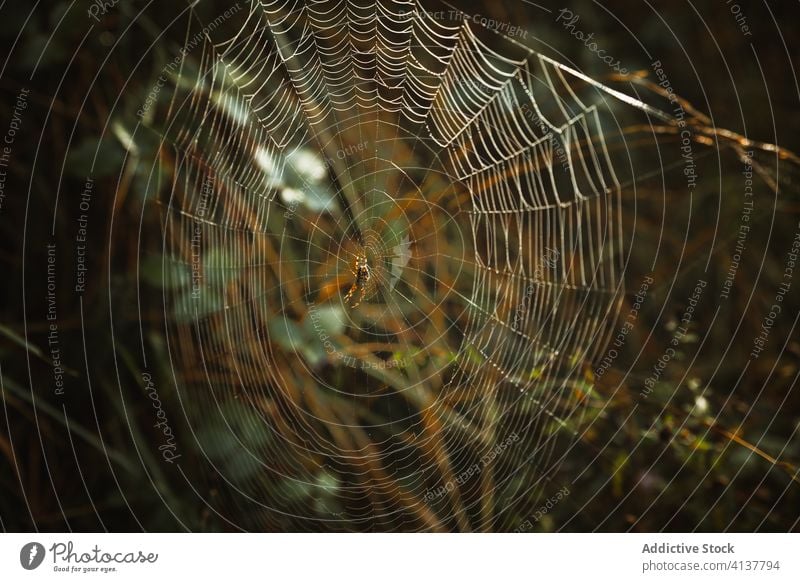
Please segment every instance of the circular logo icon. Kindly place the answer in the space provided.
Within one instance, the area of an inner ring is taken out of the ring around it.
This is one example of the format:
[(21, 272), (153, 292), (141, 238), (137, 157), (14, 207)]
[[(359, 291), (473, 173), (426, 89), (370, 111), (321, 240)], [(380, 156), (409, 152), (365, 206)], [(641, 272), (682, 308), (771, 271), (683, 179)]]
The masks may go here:
[(45, 557), (45, 549), (43, 545), (37, 542), (30, 542), (23, 546), (20, 552), (20, 562), (23, 568), (27, 570), (32, 570), (41, 565)]

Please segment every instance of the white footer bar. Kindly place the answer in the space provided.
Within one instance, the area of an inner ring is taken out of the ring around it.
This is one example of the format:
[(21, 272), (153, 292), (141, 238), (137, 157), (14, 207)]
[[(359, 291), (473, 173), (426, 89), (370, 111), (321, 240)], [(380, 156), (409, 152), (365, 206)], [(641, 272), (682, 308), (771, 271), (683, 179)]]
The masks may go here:
[(206, 579), (240, 580), (257, 577), (266, 580), (317, 580), (328, 582), (443, 580), (467, 581), (508, 580), (643, 580), (800, 581), (800, 537), (796, 534), (354, 534), (323, 535), (313, 534), (4, 534), (0, 536), (0, 580), (168, 580), (172, 577), (196, 575)]

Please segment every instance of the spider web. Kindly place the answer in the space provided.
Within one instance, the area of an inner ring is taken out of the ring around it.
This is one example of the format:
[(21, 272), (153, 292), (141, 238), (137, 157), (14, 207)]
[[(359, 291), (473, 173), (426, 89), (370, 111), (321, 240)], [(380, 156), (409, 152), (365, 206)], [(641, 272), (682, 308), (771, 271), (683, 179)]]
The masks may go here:
[[(664, 114), (494, 32), (483, 29), (454, 8), (434, 14), (416, 2), (278, 1), (251, 3), (233, 16), (204, 24), (191, 12), (180, 65), (169, 72), (175, 91), (151, 124), (164, 138), (162, 165), (170, 179), (162, 197), (164, 262), (182, 265), (192, 281), (191, 291), (169, 299), (170, 350), (180, 374), (180, 397), (217, 487), (226, 491), (226, 502), (208, 498), (209, 507), (239, 529), (510, 529), (512, 514), (534, 507), (577, 434), (591, 366), (605, 348), (620, 307), (625, 261), (621, 195), (631, 176), (612, 163), (611, 148), (625, 117)], [(343, 303), (359, 256), (371, 265), (362, 305), (354, 310)]]

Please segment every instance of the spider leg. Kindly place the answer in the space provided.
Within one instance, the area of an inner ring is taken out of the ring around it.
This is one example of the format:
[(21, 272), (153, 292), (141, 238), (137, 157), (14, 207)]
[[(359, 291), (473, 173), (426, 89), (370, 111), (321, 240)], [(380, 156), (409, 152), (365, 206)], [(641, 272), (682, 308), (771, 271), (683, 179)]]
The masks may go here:
[(358, 307), (363, 300), (364, 300), (366, 292), (366, 286), (362, 285), (360, 289), (359, 297), (357, 301), (353, 303), (351, 307), (354, 308)]
[(360, 292), (360, 296), (358, 304), (360, 304), (365, 298), (367, 290), (367, 284), (365, 283), (361, 288)]
[[(344, 298), (344, 303), (349, 303), (351, 298), (358, 289), (358, 284), (357, 282), (352, 285), (347, 293)], [(354, 306), (351, 307), (355, 307), (355, 304)]]

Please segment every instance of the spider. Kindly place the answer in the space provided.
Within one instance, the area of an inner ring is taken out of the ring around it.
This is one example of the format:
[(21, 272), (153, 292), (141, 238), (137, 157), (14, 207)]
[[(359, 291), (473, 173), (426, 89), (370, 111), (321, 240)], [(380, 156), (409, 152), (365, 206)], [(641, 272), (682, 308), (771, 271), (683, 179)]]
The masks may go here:
[[(344, 301), (349, 304), (351, 308), (356, 308), (364, 300), (372, 274), (368, 263), (366, 255), (363, 253), (357, 256), (351, 270), (355, 277), (355, 281), (345, 296)], [(350, 302), (358, 290), (358, 299), (351, 303)]]

